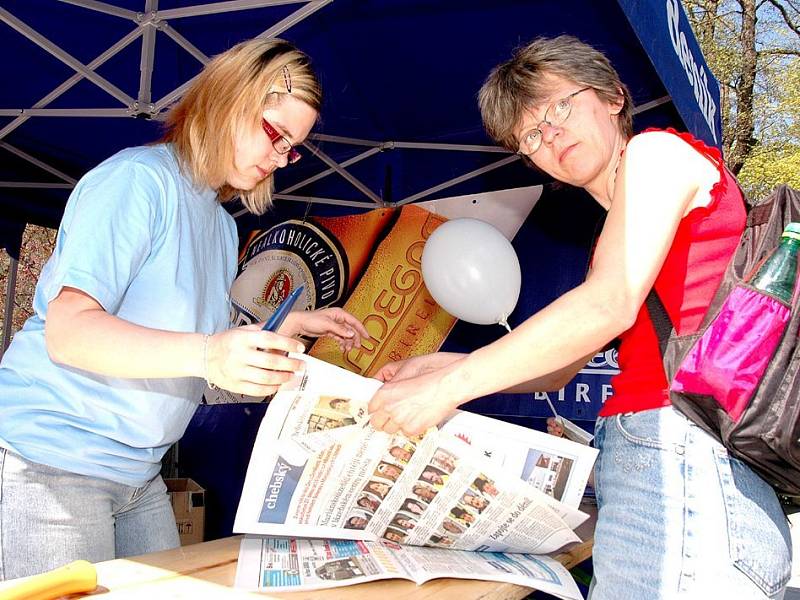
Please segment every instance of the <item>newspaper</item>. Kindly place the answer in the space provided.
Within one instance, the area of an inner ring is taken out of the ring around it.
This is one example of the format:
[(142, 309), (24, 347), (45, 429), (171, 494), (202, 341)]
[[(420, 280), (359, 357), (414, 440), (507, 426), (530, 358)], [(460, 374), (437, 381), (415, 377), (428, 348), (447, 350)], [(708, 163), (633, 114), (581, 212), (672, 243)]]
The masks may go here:
[(311, 540), (307, 539), (246, 537), (241, 545), (235, 583), (237, 588), (276, 592), (283, 591), (325, 589), (390, 578), (408, 579), (419, 584), (438, 578), (466, 578), (505, 582), (530, 587), (568, 600), (577, 600), (583, 597), (565, 567), (552, 558), (527, 554), (513, 554), (472, 552), (400, 545), (390, 541)]
[[(465, 550), (492, 553), (546, 554), (580, 540), (573, 530), (589, 516), (577, 509), (597, 452), (591, 448), (549, 435), (466, 412), (458, 412), (443, 425), (415, 438), (377, 431), (369, 425), (368, 402), (381, 383), (300, 354), (307, 367), (275, 395), (262, 422), (252, 454), (234, 526), (234, 532), (293, 538), (324, 538), (433, 547), (451, 550)], [(358, 546), (371, 550), (389, 547), (382, 543)], [(469, 560), (485, 561), (476, 555)]]

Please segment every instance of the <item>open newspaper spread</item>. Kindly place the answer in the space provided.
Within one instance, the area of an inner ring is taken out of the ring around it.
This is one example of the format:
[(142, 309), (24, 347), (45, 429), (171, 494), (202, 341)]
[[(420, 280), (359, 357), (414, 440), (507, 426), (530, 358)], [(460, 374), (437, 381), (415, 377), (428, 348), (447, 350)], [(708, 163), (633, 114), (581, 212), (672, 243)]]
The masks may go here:
[(560, 563), (543, 555), (580, 540), (573, 530), (589, 516), (577, 509), (597, 451), (581, 444), (460, 410), (445, 423), (416, 438), (376, 431), (368, 424), (367, 403), (381, 384), (310, 357), (296, 356), (306, 361), (307, 369), (285, 385), (273, 399), (258, 432), (234, 526), (234, 532), (272, 536), (247, 538), (242, 542), (236, 586), (280, 591), (331, 587), (399, 576), (419, 582), (442, 576), (506, 581), (532, 587), (567, 598), (581, 598), (574, 582)]

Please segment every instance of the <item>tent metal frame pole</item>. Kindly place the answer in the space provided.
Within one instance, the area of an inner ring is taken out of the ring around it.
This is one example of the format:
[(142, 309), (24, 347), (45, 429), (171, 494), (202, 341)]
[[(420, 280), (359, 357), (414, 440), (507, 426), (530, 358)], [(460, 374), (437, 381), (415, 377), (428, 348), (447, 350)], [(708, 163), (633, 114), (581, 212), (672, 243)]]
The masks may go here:
[(74, 188), (74, 184), (66, 183), (54, 183), (32, 182), (8, 181), (0, 181), (0, 188), (50, 189), (70, 189)]
[[(282, 200), (296, 202), (300, 202), (308, 204), (320, 203), (324, 204), (360, 208), (372, 208), (371, 204), (361, 201), (346, 200), (313, 196), (302, 196), (290, 194), (276, 193), (272, 197), (276, 200)], [(233, 213), (233, 217), (237, 218), (248, 214), (248, 210), (243, 208)]]
[[(141, 28), (136, 28), (113, 45), (87, 65), (92, 70), (96, 69), (118, 53), (141, 36), (143, 32)], [(32, 109), (39, 109), (43, 108), (70, 89), (84, 78), (82, 74), (76, 73), (56, 88), (33, 105)], [(19, 126), (29, 119), (31, 115), (26, 115), (24, 111), (29, 109), (20, 109), (19, 116), (0, 130), (0, 139), (2, 139)]]
[(392, 206), (402, 206), (457, 184), (516, 161), (520, 159), (519, 155), (513, 154), (491, 164), (472, 171), (422, 191), (397, 202)]
[(0, 347), (0, 360), (11, 342), (11, 332), (13, 324), (13, 314), (15, 293), (18, 268), (18, 260), (9, 254), (10, 261), (5, 294), (5, 305), (4, 312), (2, 344)]
[(489, 145), (451, 144), (446, 143), (424, 142), (379, 141), (316, 133), (312, 133), (308, 138), (317, 141), (337, 143), (349, 145), (359, 145), (380, 147), (385, 150), (398, 149), (422, 149), (479, 152), (508, 153), (509, 151), (499, 146)]
[(258, 39), (262, 39), (274, 37), (279, 34), (295, 25), (333, 1), (334, 0), (303, 0), (307, 2), (306, 6), (300, 8), (280, 21), (257, 36)]
[(168, 9), (160, 12), (159, 15), (165, 19), (171, 19), (207, 15), (266, 7), (293, 4), (307, 1), (305, 0), (229, 0), (227, 1), (215, 2), (174, 9)]
[[(31, 117), (130, 117), (142, 112), (156, 117), (168, 103), (153, 104), (151, 100), (153, 71), (155, 60), (154, 50), (157, 30), (161, 30), (192, 56), (205, 65), (210, 59), (183, 36), (169, 26), (165, 19), (218, 13), (305, 2), (304, 6), (260, 34), (259, 38), (270, 37), (292, 26), (333, 0), (233, 0), (158, 12), (158, 0), (146, 0), (144, 13), (129, 11), (95, 0), (61, 0), (66, 3), (132, 20), (137, 24), (136, 28), (87, 65), (81, 63), (47, 38), (4, 9), (0, 8), (0, 19), (52, 55), (74, 69), (77, 72), (29, 109), (0, 109), (0, 116), (16, 117), (0, 131), (0, 141)], [(140, 65), (140, 82), (137, 101), (96, 73), (96, 69), (141, 36), (143, 37)], [(82, 80), (86, 78), (108, 93), (127, 104), (127, 108), (113, 109), (49, 109), (44, 107)], [(0, 187), (15, 187), (19, 188), (38, 187), (42, 189), (73, 187), (75, 180), (51, 166), (17, 150), (18, 156), (68, 182), (64, 184), (25, 182), (0, 182)]]
[[(261, 39), (273, 37), (291, 27), (326, 5), (333, 0), (302, 0), (307, 1), (306, 5), (280, 21), (257, 36), (256, 37)], [(178, 99), (198, 76), (195, 76), (185, 82), (165, 95), (154, 103), (154, 112), (158, 113)]]
[[(514, 154), (493, 163), (451, 179), (397, 202), (387, 202), (381, 201), (378, 205), (389, 207), (399, 207), (457, 184), (473, 178), (521, 159), (518, 155)], [(315, 202), (345, 206), (364, 208), (370, 208), (369, 204), (364, 202), (309, 196), (301, 196), (288, 194), (289, 191), (294, 191), (335, 171), (337, 169), (331, 168), (290, 187), (284, 192), (274, 194), (272, 198), (284, 200), (307, 202), (311, 203)], [(339, 166), (349, 165), (369, 155), (379, 152), (382, 149), (373, 149), (343, 163)], [(247, 212), (243, 210), (234, 214), (237, 218)]]
[(0, 141), (0, 148), (1, 148), (15, 155), (52, 174), (66, 182), (75, 185), (77, 180), (38, 159), (11, 145), (5, 142)]
[(661, 105), (671, 102), (671, 96), (666, 95), (643, 104), (634, 107), (631, 114), (636, 115), (642, 113)]
[[(497, 146), (415, 142), (398, 142), (392, 141), (382, 142), (322, 134), (311, 134), (310, 138), (319, 141), (366, 146), (372, 146), (371, 150), (346, 161), (338, 166), (343, 167), (350, 165), (380, 151), (395, 149), (418, 149), (498, 153), (509, 154), (508, 150)], [(518, 160), (518, 156), (514, 155), (444, 182), (398, 202), (379, 201), (379, 206), (400, 206), (447, 188)], [(303, 145), (308, 147), (322, 159), (322, 155), (331, 160), (330, 168), (292, 186), (281, 193), (275, 195), (275, 199), (301, 200), (301, 197), (293, 196), (289, 197), (288, 192), (297, 190), (334, 172), (338, 172), (355, 185), (345, 174), (344, 170), (334, 167), (335, 162), (320, 152), (318, 148), (307, 142)], [(306, 197), (309, 202), (316, 201), (347, 206), (353, 206), (352, 201)], [(355, 203), (362, 207), (368, 205)], [(356, 186), (360, 191), (365, 192), (360, 187)], [(370, 197), (377, 196), (373, 193)]]
[(394, 148), (405, 149), (418, 149), (423, 150), (427, 149), (434, 150), (461, 151), (471, 152), (502, 153), (506, 154), (510, 152), (504, 148), (497, 146), (474, 145), (458, 144), (435, 143), (413, 142), (391, 142)]
[[(149, 105), (150, 110), (155, 107), (151, 104), (151, 95), (152, 77), (155, 57), (156, 29), (151, 26), (145, 26), (142, 38), (142, 47), (140, 61), (140, 81), (137, 101), (138, 99), (140, 106)], [(158, 8), (158, 0), (146, 0), (145, 7), (146, 14), (155, 14)]]
[(347, 171), (344, 168), (313, 144), (307, 142), (303, 145), (310, 149), (314, 155), (326, 164), (333, 169), (352, 185), (360, 191), (376, 204), (383, 205), (383, 200), (362, 182)]
[[(371, 149), (338, 165), (341, 170), (334, 167), (335, 161), (324, 155), (331, 161), (330, 168), (293, 185), (273, 197), (277, 199), (300, 200), (297, 196), (288, 197), (290, 192), (297, 190), (334, 172), (338, 172), (355, 186), (345, 174), (343, 168), (386, 149), (422, 149), (501, 153), (509, 154), (504, 148), (493, 146), (447, 144), (433, 143), (378, 142), (347, 137), (319, 134), (309, 136), (316, 140), (348, 144), (353, 143), (364, 146), (373, 146)], [(518, 160), (518, 156), (514, 155), (444, 182), (398, 202), (376, 202), (382, 206), (400, 206), (436, 192), (447, 188)], [(350, 201), (317, 198), (316, 201), (347, 206), (369, 206), (363, 203), (354, 204)], [(305, 146), (309, 147), (316, 156), (322, 154), (319, 149), (307, 142)], [(360, 187), (356, 186), (360, 191), (365, 192)], [(311, 202), (314, 197), (307, 197)]]
[(308, 203), (323, 203), (327, 204), (360, 208), (371, 208), (374, 206), (362, 201), (354, 201), (330, 198), (309, 196), (303, 196), (287, 194), (274, 194), (275, 199)]
[(162, 22), (158, 24), (158, 29), (168, 36), (177, 44), (202, 64), (205, 65), (210, 61), (209, 57), (190, 42), (166, 22)]
[(129, 109), (122, 108), (118, 109), (103, 109), (99, 108), (91, 109), (87, 108), (79, 109), (50, 109), (44, 108), (40, 109), (32, 108), (30, 109), (0, 109), (0, 116), (39, 117), (131, 117), (134, 113)]
[(130, 96), (79, 61), (55, 44), (6, 10), (0, 7), (0, 21), (4, 21), (11, 27), (77, 72), (128, 107), (135, 101)]
[(78, 6), (91, 10), (104, 13), (123, 18), (132, 20), (136, 19), (137, 13), (133, 11), (128, 10), (95, 0), (60, 0), (61, 2)]
[(316, 141), (338, 143), (350, 145), (364, 146), (383, 147), (385, 143), (372, 140), (369, 140), (324, 134), (316, 133), (312, 133), (307, 137)]
[[(331, 167), (283, 190), (279, 193), (288, 194), (307, 185), (336, 172), (332, 167)], [(360, 154), (341, 163), (340, 165), (343, 169), (382, 151), (380, 148), (372, 148)]]

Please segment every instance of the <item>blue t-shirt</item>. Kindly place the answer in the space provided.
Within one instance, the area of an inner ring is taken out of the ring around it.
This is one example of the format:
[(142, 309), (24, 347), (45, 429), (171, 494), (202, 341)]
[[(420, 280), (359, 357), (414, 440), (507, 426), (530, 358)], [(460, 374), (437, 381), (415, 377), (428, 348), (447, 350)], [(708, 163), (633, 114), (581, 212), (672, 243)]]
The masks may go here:
[[(34, 462), (73, 472), (140, 487), (158, 473), (161, 459), (168, 447), (182, 436), (202, 396), (204, 381), (198, 378), (126, 379), (109, 377), (54, 363), (47, 354), (44, 336), (47, 305), (66, 286), (80, 289), (98, 301), (108, 313), (142, 326), (170, 331), (214, 333), (229, 327), (229, 290), (235, 275), (238, 243), (235, 222), (210, 188), (198, 188), (183, 174), (170, 144), (125, 149), (93, 169), (80, 180), (69, 199), (58, 234), (56, 248), (43, 269), (35, 293), (32, 316), (18, 332), (0, 364), (0, 445)], [(124, 359), (126, 349), (121, 344), (117, 350)]]

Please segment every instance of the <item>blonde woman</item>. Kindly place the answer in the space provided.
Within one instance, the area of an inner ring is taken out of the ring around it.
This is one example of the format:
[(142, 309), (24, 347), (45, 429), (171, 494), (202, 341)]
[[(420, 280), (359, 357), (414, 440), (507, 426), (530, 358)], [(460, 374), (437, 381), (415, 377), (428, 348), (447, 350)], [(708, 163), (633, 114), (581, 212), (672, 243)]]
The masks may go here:
[(0, 368), (0, 580), (35, 574), (78, 558), (99, 561), (175, 547), (179, 541), (165, 486), (159, 475), (161, 456), (184, 432), (207, 383), (247, 395), (264, 396), (272, 393), (303, 364), (283, 354), (304, 349), (293, 335), (331, 335), (349, 349), (367, 334), (360, 322), (341, 309), (291, 313), (278, 333), (262, 332), (258, 325), (229, 329), (229, 290), (236, 271), (237, 237), (235, 222), (221, 204), (238, 196), (252, 213), (263, 213), (270, 205), (273, 173), (301, 157), (295, 147), (305, 139), (317, 119), (322, 93), (307, 56), (286, 42), (253, 40), (240, 44), (211, 60), (168, 116), (166, 133), (160, 144), (123, 150), (89, 172), (78, 182), (67, 204), (54, 253), (42, 271), (34, 301), (34, 314), (15, 337)]

